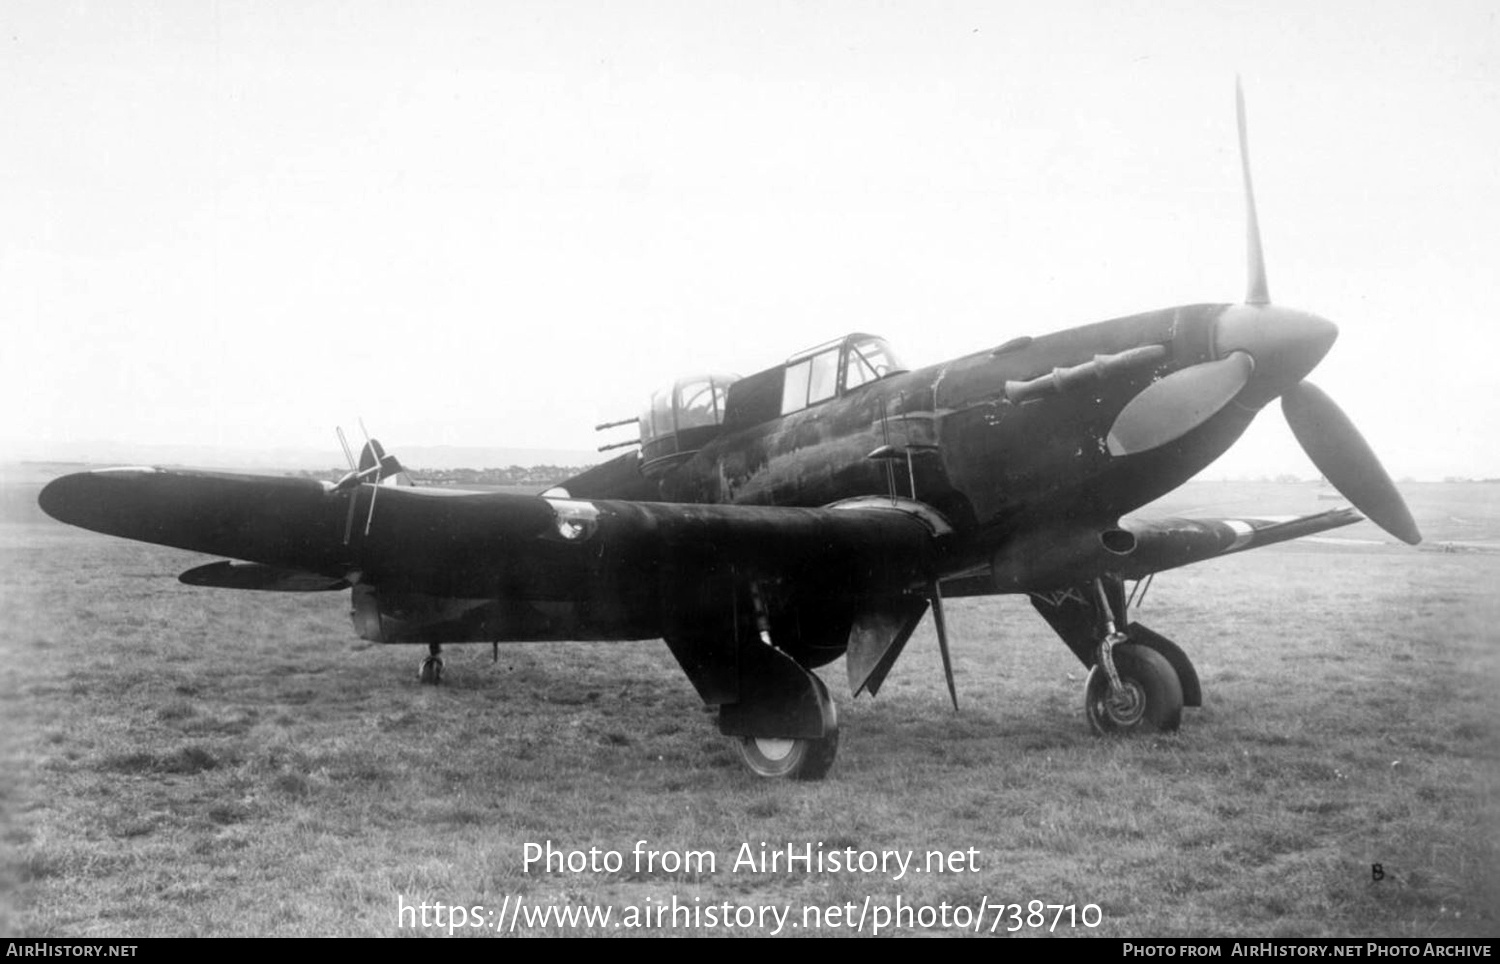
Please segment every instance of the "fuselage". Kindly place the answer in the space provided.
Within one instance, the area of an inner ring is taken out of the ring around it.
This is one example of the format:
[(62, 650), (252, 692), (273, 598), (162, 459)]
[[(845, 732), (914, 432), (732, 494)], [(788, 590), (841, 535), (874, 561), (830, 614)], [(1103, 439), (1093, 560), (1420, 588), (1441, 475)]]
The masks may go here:
[[(863, 496), (890, 496), (925, 503), (941, 513), (955, 529), (945, 569), (956, 572), (982, 560), (1020, 532), (1102, 528), (1170, 491), (1206, 467), (1235, 442), (1268, 396), (1254, 405), (1233, 404), (1173, 443), (1129, 456), (1112, 455), (1105, 441), (1124, 407), (1151, 383), (1179, 370), (1215, 359), (1220, 320), (1235, 306), (1203, 303), (1148, 312), (1011, 342), (937, 365), (889, 374), (849, 387), (842, 376), (832, 397), (766, 418), (766, 400), (780, 399), (793, 361), (731, 384), (719, 430), (650, 481), (644, 497), (676, 502), (820, 507)], [(563, 485), (577, 497), (643, 497), (635, 481), (628, 495), (614, 484), (599, 490), (605, 473), (587, 473)], [(845, 339), (846, 357), (863, 336)]]
[(382, 474), (378, 486), (351, 473), (349, 484), (151, 469), (80, 473), (54, 480), (40, 495), (43, 508), (59, 519), (101, 532), (244, 560), (250, 570), (212, 566), (189, 574), (192, 584), (296, 590), (353, 585), (356, 622), (365, 638), (401, 642), (678, 636), (718, 617), (754, 631), (753, 588), (781, 636), (831, 659), (859, 606), (930, 590), (934, 580), (963, 593), (1046, 591), (1107, 571), (1135, 547), (1116, 521), (1194, 476), (1233, 444), (1262, 405), (1298, 384), (1331, 344), (1337, 329), (1322, 319), (1271, 306), (1190, 304), (1013, 341), (938, 365), (907, 371), (875, 336), (853, 335), (743, 379), (694, 378), (657, 395), (640, 427), (641, 451), (587, 470), (542, 497), (412, 488)]

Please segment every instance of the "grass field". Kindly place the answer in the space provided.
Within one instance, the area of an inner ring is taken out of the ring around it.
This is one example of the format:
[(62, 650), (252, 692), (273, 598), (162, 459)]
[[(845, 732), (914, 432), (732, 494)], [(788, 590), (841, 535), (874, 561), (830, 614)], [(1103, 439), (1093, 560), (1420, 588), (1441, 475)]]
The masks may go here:
[[(418, 648), (369, 646), (353, 638), (344, 594), (283, 595), (188, 589), (173, 577), (205, 558), (98, 536), (48, 521), (33, 506), (39, 480), (12, 474), (0, 490), (0, 754), (0, 933), (39, 936), (432, 934), (397, 925), (398, 900), (493, 908), (521, 896), (529, 905), (659, 907), (667, 903), (790, 907), (795, 922), (807, 907), (1027, 903), (1097, 905), (1103, 922), (1056, 931), (1113, 935), (1451, 936), (1500, 934), (1500, 551), (1500, 485), (1414, 485), (1406, 492), (1429, 543), (1419, 550), (1392, 545), (1366, 524), (1330, 534), (1341, 539), (1279, 546), (1159, 576), (1138, 616), (1195, 657), (1206, 701), (1173, 737), (1113, 742), (1090, 737), (1081, 712), (1082, 669), (1024, 600), (1003, 597), (949, 603), (962, 713), (950, 710), (930, 626), (918, 631), (879, 699), (850, 700), (841, 661), (824, 672), (841, 706), (842, 748), (829, 780), (812, 784), (763, 782), (747, 774), (661, 643), (532, 645), (451, 648), (445, 686), (417, 685)], [(733, 870), (733, 855), (743, 843), (918, 852), (974, 849), (978, 870), (923, 874)], [(1190, 484), (1163, 511), (1303, 513), (1329, 507), (1310, 485)], [(622, 852), (621, 872), (523, 873), (523, 846), (550, 840), (560, 848)], [(636, 871), (629, 858), (638, 839), (661, 851), (713, 851), (714, 870)], [(553, 923), (526, 932), (585, 933)]]

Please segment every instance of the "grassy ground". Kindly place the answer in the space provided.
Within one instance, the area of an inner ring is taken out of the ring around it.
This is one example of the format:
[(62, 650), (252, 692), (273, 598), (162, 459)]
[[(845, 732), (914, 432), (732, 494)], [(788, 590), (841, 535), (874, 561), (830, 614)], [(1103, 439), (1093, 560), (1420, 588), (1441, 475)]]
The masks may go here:
[[(496, 908), (517, 895), (537, 905), (661, 906), (662, 902), (791, 907), (794, 922), (807, 906), (1014, 903), (1098, 904), (1106, 935), (1500, 935), (1500, 601), (1500, 555), (1466, 545), (1500, 540), (1500, 486), (1420, 486), (1409, 495), (1429, 541), (1464, 541), (1461, 552), (1323, 541), (1276, 547), (1158, 577), (1139, 618), (1187, 648), (1203, 676), (1206, 701), (1173, 737), (1116, 742), (1091, 738), (1081, 716), (1081, 668), (1022, 599), (959, 600), (949, 604), (962, 713), (949, 710), (933, 637), (924, 625), (878, 699), (849, 700), (841, 662), (824, 673), (840, 703), (843, 747), (829, 780), (815, 784), (769, 783), (747, 774), (661, 643), (534, 645), (451, 648), (445, 687), (417, 685), (418, 648), (365, 646), (352, 636), (343, 595), (296, 596), (187, 589), (172, 577), (202, 557), (94, 536), (39, 517), (30, 482), (0, 488), (0, 754), (0, 933), (68, 936), (398, 934), (397, 899)], [(897, 851), (976, 850), (978, 871), (908, 875), (733, 871), (736, 850), (765, 843)], [(1170, 508), (1210, 512), (1317, 511), (1312, 487), (1188, 486)], [(563, 849), (622, 851), (622, 872), (523, 873), (523, 846), (550, 840)], [(713, 872), (635, 872), (628, 858), (641, 838), (657, 849), (714, 851)], [(1363, 526), (1333, 535), (1381, 539)]]

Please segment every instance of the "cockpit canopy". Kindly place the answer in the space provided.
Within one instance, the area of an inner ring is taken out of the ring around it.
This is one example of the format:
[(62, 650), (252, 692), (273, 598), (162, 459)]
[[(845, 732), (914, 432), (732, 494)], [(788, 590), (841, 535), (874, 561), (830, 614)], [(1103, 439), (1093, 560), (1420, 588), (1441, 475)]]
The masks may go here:
[(874, 335), (855, 333), (794, 355), (785, 363), (738, 380), (728, 392), (724, 423), (728, 431), (736, 431), (809, 408), (837, 397), (860, 391), (873, 382), (907, 370), (884, 339)]
[(894, 373), (906, 370), (885, 340), (877, 336), (856, 333), (794, 355), (786, 364), (782, 393), (781, 414), (788, 414), (829, 399)]
[(689, 457), (720, 432), (724, 417), (729, 386), (739, 379), (738, 375), (718, 373), (680, 378), (669, 388), (655, 392), (639, 420), (641, 447), (641, 470), (648, 475), (659, 472)]
[(793, 355), (786, 363), (743, 379), (733, 374), (701, 374), (679, 379), (669, 388), (655, 392), (639, 419), (641, 473), (652, 479), (692, 456), (728, 427), (737, 430), (804, 409), (857, 390), (886, 376), (907, 371), (888, 344), (879, 336), (856, 333)]

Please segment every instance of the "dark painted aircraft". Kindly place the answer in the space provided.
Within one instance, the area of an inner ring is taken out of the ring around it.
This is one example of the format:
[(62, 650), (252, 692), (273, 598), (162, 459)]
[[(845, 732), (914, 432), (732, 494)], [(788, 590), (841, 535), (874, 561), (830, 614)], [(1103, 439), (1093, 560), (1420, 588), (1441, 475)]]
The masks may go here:
[[(54, 518), (100, 532), (232, 558), (187, 571), (179, 578), (189, 585), (258, 590), (351, 592), (353, 622), (365, 640), (429, 645), (420, 679), (437, 683), (442, 643), (662, 639), (756, 774), (819, 778), (835, 758), (838, 734), (835, 704), (815, 669), (845, 656), (851, 692), (876, 694), (924, 613), (933, 613), (950, 693), (953, 679), (941, 607), (944, 597), (1023, 592), (1086, 668), (1085, 710), (1092, 728), (1108, 734), (1172, 730), (1203, 695), (1193, 665), (1179, 646), (1131, 618), (1127, 586), (1169, 569), (1369, 519), (1408, 544), (1421, 540), (1403, 500), (1358, 432), (1330, 399), (1305, 379), (1336, 340), (1335, 325), (1312, 314), (1270, 304), (1255, 215), (1240, 103), (1240, 140), (1249, 225), (1249, 291), (1244, 303), (1173, 307), (1004, 344), (938, 365), (908, 371), (880, 337), (852, 334), (745, 378), (715, 374), (683, 379), (654, 397), (638, 420), (637, 448), (536, 497), (413, 485), (397, 460), (370, 441), (341, 482), (157, 469), (113, 469), (69, 475), (47, 485), (39, 502)], [(1275, 399), (1311, 461), (1354, 506), (1293, 519), (1124, 519), (1186, 481), (1231, 447), (1261, 409)]]

